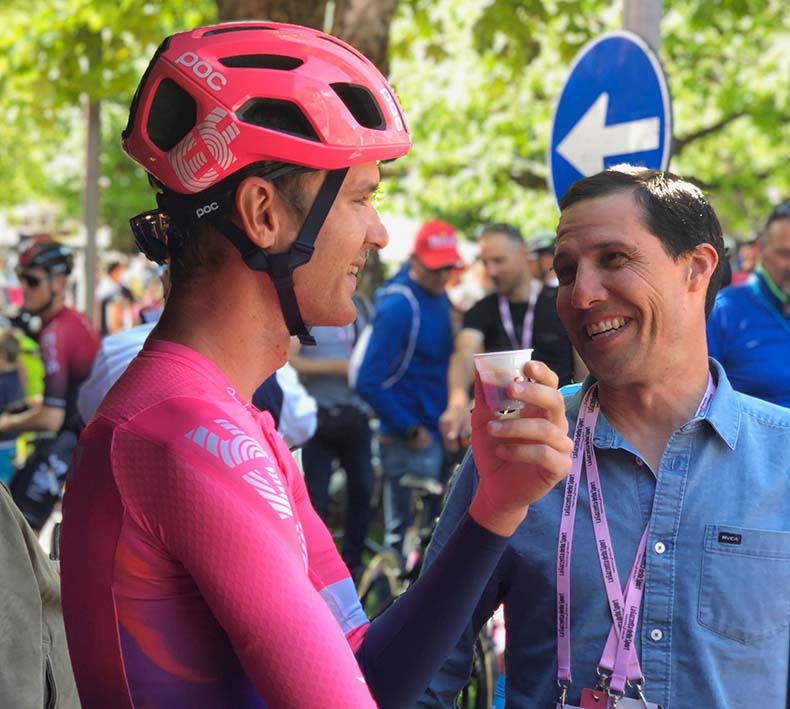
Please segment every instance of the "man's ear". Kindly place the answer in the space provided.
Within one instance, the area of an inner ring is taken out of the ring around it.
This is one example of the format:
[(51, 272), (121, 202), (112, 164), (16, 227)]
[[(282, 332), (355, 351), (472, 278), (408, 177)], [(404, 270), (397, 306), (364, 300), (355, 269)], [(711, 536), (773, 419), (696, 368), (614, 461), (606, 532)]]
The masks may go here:
[(68, 277), (66, 274), (55, 274), (50, 277), (50, 281), (52, 286), (53, 291), (58, 294), (65, 293), (67, 289), (67, 285)]
[(256, 176), (251, 176), (242, 181), (236, 191), (234, 219), (252, 242), (261, 248), (269, 250), (276, 242), (278, 235), (282, 227), (282, 220), (287, 217), (282, 201), (277, 198), (277, 190), (271, 182)]
[(689, 260), (689, 289), (692, 291), (702, 290), (706, 292), (707, 288), (712, 276), (715, 271), (719, 261), (719, 256), (714, 246), (709, 243), (703, 243), (698, 245), (688, 254)]

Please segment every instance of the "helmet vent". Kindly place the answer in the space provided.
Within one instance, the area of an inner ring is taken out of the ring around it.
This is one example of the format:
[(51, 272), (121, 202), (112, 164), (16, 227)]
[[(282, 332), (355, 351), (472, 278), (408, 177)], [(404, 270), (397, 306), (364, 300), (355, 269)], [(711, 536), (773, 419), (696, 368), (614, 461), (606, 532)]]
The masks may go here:
[(343, 102), (359, 124), (369, 129), (383, 130), (387, 127), (376, 101), (370, 91), (365, 87), (358, 85), (346, 83), (332, 83), (331, 87)]
[(279, 28), (266, 25), (259, 25), (250, 23), (250, 24), (243, 25), (245, 24), (228, 27), (220, 27), (209, 31), (203, 34), (202, 37), (206, 37), (240, 31), (263, 30), (276, 30)]
[(298, 105), (289, 101), (267, 98), (255, 98), (248, 101), (238, 110), (237, 115), (241, 121), (279, 132), (285, 133), (316, 142), (320, 142), (320, 138), (310, 122)]
[(292, 70), (299, 67), (304, 63), (302, 59), (294, 57), (270, 54), (249, 54), (220, 58), (219, 60), (222, 65), (231, 68), (252, 68), (282, 70)]
[(147, 132), (150, 139), (158, 148), (164, 152), (171, 150), (195, 125), (197, 117), (197, 111), (196, 102), (190, 94), (173, 80), (166, 78), (159, 85), (152, 101), (147, 124)]

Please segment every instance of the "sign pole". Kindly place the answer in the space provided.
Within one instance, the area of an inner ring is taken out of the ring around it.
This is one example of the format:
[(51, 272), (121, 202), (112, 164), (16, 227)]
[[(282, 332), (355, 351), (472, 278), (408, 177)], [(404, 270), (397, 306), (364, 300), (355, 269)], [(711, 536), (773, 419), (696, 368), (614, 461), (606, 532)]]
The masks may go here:
[(662, 0), (623, 0), (622, 19), (623, 29), (633, 32), (641, 36), (656, 55), (660, 57), (660, 49), (661, 39), (660, 24), (662, 12)]

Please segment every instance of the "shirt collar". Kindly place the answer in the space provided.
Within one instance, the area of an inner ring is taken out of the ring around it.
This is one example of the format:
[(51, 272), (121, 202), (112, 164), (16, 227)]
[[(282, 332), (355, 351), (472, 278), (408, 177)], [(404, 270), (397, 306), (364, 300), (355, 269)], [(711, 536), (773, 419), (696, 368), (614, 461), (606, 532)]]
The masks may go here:
[[(713, 398), (701, 418), (706, 421), (729, 448), (734, 450), (736, 446), (740, 427), (741, 415), (740, 403), (721, 365), (713, 359), (709, 359), (709, 364), (716, 388)], [(623, 448), (631, 451), (631, 446), (623, 436), (612, 427), (601, 411), (597, 421), (594, 436), (594, 446), (601, 449), (612, 448)], [(586, 392), (596, 381), (592, 375), (588, 375), (579, 390), (569, 398), (568, 412), (573, 414), (573, 426), (583, 398)], [(698, 426), (699, 422), (689, 422), (685, 426)]]

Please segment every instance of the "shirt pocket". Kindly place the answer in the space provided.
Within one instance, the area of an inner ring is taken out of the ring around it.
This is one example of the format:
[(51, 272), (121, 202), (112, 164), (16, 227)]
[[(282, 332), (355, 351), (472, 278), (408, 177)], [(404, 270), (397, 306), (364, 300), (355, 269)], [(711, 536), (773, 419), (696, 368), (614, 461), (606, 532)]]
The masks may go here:
[(706, 525), (699, 596), (698, 622), (715, 633), (743, 644), (753, 643), (787, 628), (790, 624), (790, 601), (787, 596), (790, 585), (790, 532), (761, 530), (725, 525)]

